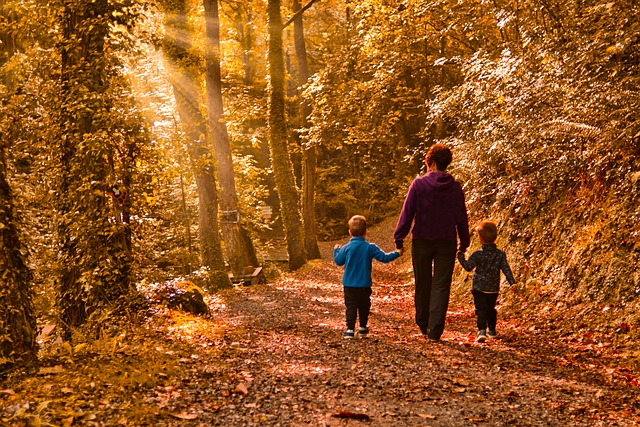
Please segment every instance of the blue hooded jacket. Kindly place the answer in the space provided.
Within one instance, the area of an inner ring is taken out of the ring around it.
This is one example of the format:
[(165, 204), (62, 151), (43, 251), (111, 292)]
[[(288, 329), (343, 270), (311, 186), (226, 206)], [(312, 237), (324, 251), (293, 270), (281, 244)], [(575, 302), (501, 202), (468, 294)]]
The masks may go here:
[(364, 237), (352, 237), (348, 243), (340, 248), (335, 248), (333, 255), (335, 263), (339, 266), (344, 265), (343, 284), (344, 287), (372, 287), (372, 281), (371, 276), (372, 268), (372, 260), (375, 259), (381, 262), (387, 263), (398, 258), (401, 254), (397, 251), (387, 253), (383, 252), (377, 245), (367, 242)]

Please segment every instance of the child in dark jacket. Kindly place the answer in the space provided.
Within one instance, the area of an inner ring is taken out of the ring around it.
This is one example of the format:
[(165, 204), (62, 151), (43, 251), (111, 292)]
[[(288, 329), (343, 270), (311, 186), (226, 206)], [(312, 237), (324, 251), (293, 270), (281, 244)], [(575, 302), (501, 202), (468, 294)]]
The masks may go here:
[(491, 221), (483, 221), (475, 228), (482, 244), (482, 249), (474, 252), (467, 261), (463, 252), (458, 252), (457, 256), (460, 263), (466, 271), (476, 270), (473, 276), (473, 293), (478, 332), (476, 342), (484, 342), (488, 335), (491, 339), (496, 337), (497, 312), (495, 308), (500, 288), (500, 271), (502, 271), (510, 286), (516, 283), (504, 252), (498, 249), (495, 243), (497, 236), (497, 225)]
[(358, 336), (365, 337), (369, 331), (367, 326), (371, 303), (370, 299), (372, 282), (371, 276), (373, 259), (386, 263), (396, 259), (401, 255), (401, 249), (388, 253), (383, 252), (377, 245), (367, 242), (364, 237), (366, 233), (367, 225), (365, 217), (357, 215), (348, 220), (350, 240), (345, 246), (335, 245), (333, 255), (335, 263), (339, 266), (344, 265), (343, 283), (346, 312), (346, 324), (347, 328), (343, 338), (354, 338), (356, 319), (359, 313), (359, 325)]

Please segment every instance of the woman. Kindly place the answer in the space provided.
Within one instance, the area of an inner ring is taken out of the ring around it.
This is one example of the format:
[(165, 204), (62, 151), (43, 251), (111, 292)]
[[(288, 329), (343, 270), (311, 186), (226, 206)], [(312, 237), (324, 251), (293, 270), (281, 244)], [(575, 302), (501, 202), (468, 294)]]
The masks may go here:
[(462, 188), (446, 170), (452, 160), (451, 150), (443, 144), (434, 144), (429, 150), (425, 159), (427, 173), (415, 179), (409, 188), (394, 235), (396, 248), (402, 252), (406, 235), (412, 230), (412, 256), (415, 284), (415, 320), (421, 331), (431, 342), (438, 342), (444, 330), (445, 320), (448, 307), (451, 283), (457, 250), (464, 253), (470, 244), (467, 212)]

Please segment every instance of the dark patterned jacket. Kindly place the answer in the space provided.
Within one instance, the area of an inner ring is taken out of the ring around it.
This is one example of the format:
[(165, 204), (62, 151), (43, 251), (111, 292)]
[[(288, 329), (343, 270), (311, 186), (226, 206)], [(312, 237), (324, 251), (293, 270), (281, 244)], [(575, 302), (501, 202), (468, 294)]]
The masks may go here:
[(516, 282), (508, 263), (504, 252), (498, 249), (496, 244), (482, 244), (482, 250), (476, 251), (466, 260), (463, 252), (458, 252), (458, 260), (462, 266), (467, 271), (471, 271), (475, 268), (476, 270), (473, 276), (473, 289), (483, 292), (493, 293), (499, 292), (500, 280), (500, 270), (504, 273), (506, 279), (511, 286)]

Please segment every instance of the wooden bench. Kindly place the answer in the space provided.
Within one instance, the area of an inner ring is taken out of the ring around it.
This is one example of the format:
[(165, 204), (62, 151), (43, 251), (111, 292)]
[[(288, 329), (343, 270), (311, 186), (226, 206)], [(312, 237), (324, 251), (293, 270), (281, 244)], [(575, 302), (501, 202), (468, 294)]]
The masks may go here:
[(230, 278), (232, 283), (238, 283), (244, 285), (254, 285), (260, 283), (264, 277), (262, 271), (262, 267), (250, 268), (246, 267), (242, 274), (235, 276), (231, 273)]

